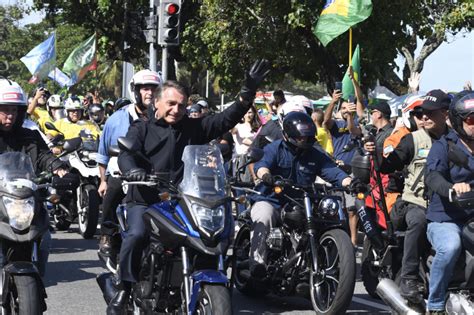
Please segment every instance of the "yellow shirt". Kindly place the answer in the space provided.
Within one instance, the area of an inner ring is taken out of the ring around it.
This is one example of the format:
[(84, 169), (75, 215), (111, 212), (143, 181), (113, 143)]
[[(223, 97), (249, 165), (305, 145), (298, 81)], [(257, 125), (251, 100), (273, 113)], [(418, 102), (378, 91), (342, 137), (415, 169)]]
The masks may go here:
[(54, 123), (53, 119), (50, 116), (47, 110), (43, 108), (39, 107), (36, 107), (31, 115), (32, 120), (36, 122), (43, 133), (47, 135), (55, 136), (59, 133), (53, 130), (49, 130), (45, 127), (45, 123), (48, 122)]
[(81, 120), (76, 123), (70, 122), (67, 118), (63, 118), (53, 123), (59, 131), (63, 133), (66, 140), (69, 139), (79, 137), (82, 130), (86, 130), (86, 133), (90, 133), (94, 138), (94, 139), (98, 139), (100, 135), (100, 129), (93, 123), (89, 121), (85, 120)]
[(331, 136), (327, 130), (323, 128), (317, 128), (317, 130), (316, 139), (321, 146), (328, 154), (332, 156), (334, 151), (332, 140)]

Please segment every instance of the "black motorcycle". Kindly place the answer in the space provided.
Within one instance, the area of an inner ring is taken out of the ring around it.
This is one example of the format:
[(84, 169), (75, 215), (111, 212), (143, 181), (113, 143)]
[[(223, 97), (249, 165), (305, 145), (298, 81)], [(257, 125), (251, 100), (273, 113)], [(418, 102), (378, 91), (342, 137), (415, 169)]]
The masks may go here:
[[(58, 196), (48, 194), (48, 187), (63, 189), (68, 188), (74, 188), (74, 182), (49, 176), (43, 177), (36, 177), (33, 166), (29, 156), (21, 152), (10, 152), (0, 154), (0, 262), (2, 269), (0, 276), (0, 301), (2, 314), (40, 314), (46, 310), (46, 292), (38, 268), (40, 263), (46, 263), (40, 259), (42, 237), (49, 227), (49, 217), (46, 209), (42, 206), (45, 200), (52, 202), (59, 200)], [(75, 146), (65, 143), (66, 150), (73, 150)]]
[[(303, 186), (295, 184), (290, 181), (281, 179), (275, 184), (274, 191), (285, 197), (288, 201), (282, 208), (281, 212), (282, 226), (271, 229), (266, 240), (269, 251), (267, 258), (267, 276), (263, 279), (255, 279), (251, 277), (249, 269), (250, 239), (252, 224), (250, 217), (250, 210), (244, 211), (238, 218), (239, 230), (235, 239), (232, 274), (232, 279), (237, 289), (245, 295), (254, 296), (259, 296), (271, 293), (281, 296), (288, 296), (297, 295), (310, 299), (316, 314), (343, 314), (349, 306), (352, 298), (355, 282), (356, 265), (353, 247), (346, 229), (346, 220), (341, 205), (340, 197), (331, 196), (324, 186), (315, 184), (310, 186)], [(286, 194), (286, 190), (296, 191), (301, 197), (293, 198)]]

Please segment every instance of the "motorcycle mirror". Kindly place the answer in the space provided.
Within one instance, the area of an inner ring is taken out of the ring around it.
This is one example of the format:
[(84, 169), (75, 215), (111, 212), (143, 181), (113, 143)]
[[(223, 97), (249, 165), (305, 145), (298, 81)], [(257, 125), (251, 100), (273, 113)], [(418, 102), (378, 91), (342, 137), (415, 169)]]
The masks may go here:
[(133, 140), (129, 139), (125, 137), (119, 137), (118, 140), (117, 139), (119, 149), (125, 151), (129, 152), (133, 152)]
[(264, 154), (264, 151), (261, 149), (252, 147), (248, 150), (246, 158), (248, 163), (253, 163), (258, 161), (262, 159)]
[(116, 157), (117, 156), (120, 154), (120, 150), (118, 146), (116, 145), (111, 145), (113, 146), (109, 146), (108, 151), (108, 155), (112, 157)]
[(45, 122), (45, 128), (49, 130), (56, 131), (60, 133), (60, 131), (55, 127), (53, 123), (49, 122)]
[(63, 152), (69, 153), (73, 152), (77, 150), (81, 147), (82, 143), (82, 139), (79, 137), (75, 138), (73, 138), (66, 141), (65, 142), (63, 146)]

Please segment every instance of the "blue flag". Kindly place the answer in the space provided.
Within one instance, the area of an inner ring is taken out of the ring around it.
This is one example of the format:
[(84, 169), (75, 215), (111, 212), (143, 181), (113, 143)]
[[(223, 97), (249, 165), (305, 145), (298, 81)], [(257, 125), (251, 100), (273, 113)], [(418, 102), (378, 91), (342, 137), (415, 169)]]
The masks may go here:
[(55, 69), (56, 58), (55, 37), (55, 31), (50, 36), (50, 37), (40, 44), (32, 49), (29, 53), (20, 59), (25, 65), (33, 76), (39, 80), (46, 78), (51, 71)]

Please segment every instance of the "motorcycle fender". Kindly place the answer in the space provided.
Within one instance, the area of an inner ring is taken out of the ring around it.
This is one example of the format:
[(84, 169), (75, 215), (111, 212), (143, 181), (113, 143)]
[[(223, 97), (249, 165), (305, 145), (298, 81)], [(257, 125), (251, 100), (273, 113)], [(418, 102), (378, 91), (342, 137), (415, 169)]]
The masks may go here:
[(73, 168), (79, 171), (80, 175), (85, 178), (92, 177), (98, 177), (100, 176), (99, 169), (98, 167), (93, 167), (91, 168), (86, 166), (80, 159), (77, 155), (78, 154), (71, 154), (69, 158), (69, 162), (72, 168)]
[(228, 286), (229, 281), (226, 275), (220, 271), (214, 270), (201, 270), (193, 273), (191, 276), (193, 283), (190, 302), (188, 309), (190, 314), (192, 314), (195, 312), (195, 308), (198, 300), (199, 291), (202, 284), (208, 283), (215, 284), (222, 284), (223, 289), (227, 289), (227, 284)]
[(17, 275), (21, 274), (26, 275), (26, 274), (33, 275), (38, 285), (40, 292), (40, 296), (44, 302), (47, 297), (46, 291), (43, 283), (39, 274), (38, 270), (35, 265), (31, 262), (13, 262), (6, 265), (2, 270), (0, 274), (1, 279), (0, 280), (2, 284), (0, 288), (1, 288), (0, 297), (1, 295), (0, 302), (2, 306), (8, 303), (6, 300), (8, 296), (11, 278), (12, 275)]

